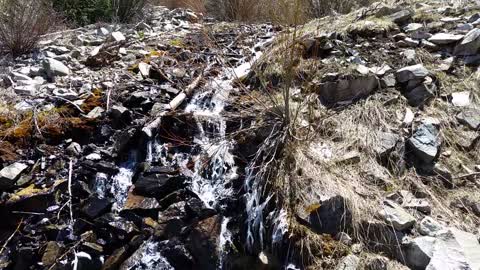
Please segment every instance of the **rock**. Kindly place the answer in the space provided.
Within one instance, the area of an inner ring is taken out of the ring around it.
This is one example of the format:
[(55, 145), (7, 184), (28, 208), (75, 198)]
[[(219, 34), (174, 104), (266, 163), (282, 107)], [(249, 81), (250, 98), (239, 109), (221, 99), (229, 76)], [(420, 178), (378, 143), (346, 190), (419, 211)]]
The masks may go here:
[(117, 105), (114, 105), (110, 110), (110, 114), (113, 119), (117, 122), (126, 121), (124, 122), (129, 122), (131, 119), (131, 111), (130, 111), (125, 107)]
[(112, 204), (108, 199), (104, 198), (100, 198), (96, 196), (92, 196), (94, 197), (90, 197), (83, 207), (82, 209), (82, 213), (86, 215), (88, 218), (92, 219), (96, 218), (110, 210)]
[(407, 230), (413, 227), (416, 222), (415, 218), (408, 213), (399, 205), (393, 201), (385, 200), (383, 204), (383, 208), (380, 212), (380, 214), (388, 225), (392, 225), (396, 230), (402, 231)]
[(415, 107), (419, 107), (424, 105), (428, 102), (435, 97), (435, 93), (437, 90), (437, 86), (434, 84), (421, 83), (420, 85), (405, 93), (405, 96), (408, 100), (409, 105)]
[(123, 262), (128, 258), (128, 248), (129, 247), (125, 246), (115, 250), (106, 260), (103, 266), (102, 265), (102, 270), (118, 269), (122, 263)]
[(27, 165), (19, 162), (17, 162), (3, 168), (0, 172), (0, 189), (8, 189), (13, 187), (15, 183), (20, 177), (21, 175), (28, 167)]
[(418, 229), (421, 234), (427, 236), (433, 236), (439, 231), (443, 229), (443, 226), (439, 223), (430, 217), (426, 216), (428, 217), (423, 218), (419, 224), (419, 228)]
[(218, 253), (219, 249), (219, 239), (221, 231), (221, 218), (218, 216), (213, 216), (201, 221), (196, 225), (195, 225), (188, 238), (187, 247), (191, 252), (195, 260), (196, 264), (199, 269), (216, 269), (218, 260), (221, 254)]
[(183, 201), (170, 205), (167, 209), (163, 211), (158, 214), (158, 223), (162, 224), (163, 223), (167, 223), (169, 220), (174, 219), (184, 219), (186, 216), (186, 203)]
[(334, 235), (338, 234), (340, 232), (345, 230), (351, 225), (352, 215), (346, 204), (346, 199), (338, 195), (329, 199), (321, 203), (320, 207), (310, 213), (309, 219), (312, 229), (319, 233), (324, 233)]
[(424, 31), (416, 31), (409, 34), (410, 38), (417, 40), (419, 40), (423, 43), (424, 42), (433, 36), (433, 35), (428, 32)]
[(426, 269), (429, 270), (452, 269), (480, 269), (480, 244), (477, 240), (474, 234), (462, 231), (455, 228), (449, 228), (449, 229), (442, 231), (437, 234), (432, 257)]
[(54, 241), (51, 241), (47, 243), (45, 250), (43, 254), (42, 259), (43, 266), (49, 267), (49, 266), (53, 265), (62, 254), (62, 246), (58, 243)]
[(412, 123), (415, 117), (415, 116), (412, 110), (408, 108), (406, 108), (406, 110), (403, 121), (402, 122), (404, 126), (410, 126)]
[(412, 198), (411, 199), (403, 202), (402, 206), (407, 209), (414, 209), (419, 211), (427, 215), (431, 213), (431, 207), (429, 203), (426, 199), (422, 199)]
[(353, 240), (352, 239), (347, 233), (343, 232), (339, 232), (335, 237), (335, 241), (336, 240), (348, 246), (350, 246), (351, 245)]
[(118, 42), (125, 41), (126, 39), (126, 38), (123, 34), (123, 33), (116, 31), (117, 32), (112, 32), (111, 35), (111, 39), (114, 41)]
[(16, 86), (14, 88), (14, 92), (18, 95), (24, 95), (33, 96), (36, 94), (37, 88), (35, 85), (31, 84), (32, 85)]
[(480, 48), (480, 28), (476, 28), (467, 33), (467, 34), (460, 44), (457, 45), (454, 50), (454, 55), (460, 56), (464, 56), (473, 55), (477, 54)]
[(198, 198), (194, 197), (189, 199), (188, 199), (186, 207), (187, 212), (189, 217), (195, 217), (201, 219), (209, 218), (210, 217), (216, 214), (216, 211), (208, 206), (207, 204)]
[(441, 149), (439, 149), (441, 144), (440, 133), (437, 127), (432, 123), (426, 123), (419, 126), (413, 135), (408, 141), (408, 145), (410, 146), (413, 153), (420, 160), (425, 163), (432, 163), (439, 154)]
[(446, 45), (450, 44), (455, 43), (463, 39), (465, 37), (462, 35), (453, 34), (447, 33), (439, 33), (434, 35), (430, 38), (427, 40), (435, 44), (440, 45)]
[(429, 75), (429, 71), (421, 64), (417, 64), (419, 65), (409, 66), (401, 69), (396, 72), (396, 79), (401, 83), (405, 83), (409, 81), (414, 80), (423, 79)]
[(149, 78), (150, 74), (150, 72), (151, 66), (149, 64), (142, 62), (141, 61), (138, 65), (139, 71), (143, 78)]
[(167, 195), (184, 187), (186, 178), (178, 176), (177, 177), (161, 174), (145, 174), (140, 176), (135, 183), (135, 187), (134, 191), (136, 194), (148, 197), (152, 197), (161, 198), (167, 196)]
[(48, 58), (43, 61), (43, 67), (45, 71), (49, 77), (58, 76), (66, 76), (70, 74), (70, 69), (61, 62), (52, 58)]
[(411, 23), (409, 24), (403, 28), (405, 32), (413, 32), (418, 31), (424, 28), (424, 25), (419, 23)]
[(372, 75), (367, 76), (350, 79), (341, 79), (337, 81), (331, 81), (319, 83), (316, 87), (317, 87), (317, 91), (316, 91), (319, 96), (322, 103), (328, 105), (333, 105), (339, 102), (348, 101), (367, 96), (377, 89), (378, 85), (378, 81), (376, 77)]
[(92, 153), (90, 154), (85, 157), (87, 160), (94, 161), (98, 161), (102, 159), (100, 154), (96, 153)]
[(381, 78), (380, 82), (382, 87), (385, 88), (395, 87), (396, 83), (396, 79), (394, 74), (389, 74)]
[(457, 120), (462, 124), (466, 126), (475, 131), (479, 130), (480, 128), (480, 110), (475, 108), (466, 108), (456, 116)]
[(387, 16), (389, 19), (395, 23), (400, 25), (405, 23), (411, 19), (413, 15), (413, 13), (411, 10), (405, 9), (406, 10), (402, 10)]
[(388, 258), (381, 256), (377, 256), (379, 255), (375, 256), (371, 256), (366, 258), (365, 265), (365, 270), (388, 270), (388, 265), (390, 261)]
[(82, 149), (81, 145), (75, 142), (73, 142), (66, 148), (66, 152), (70, 155), (75, 156), (79, 156), (81, 154), (82, 150)]
[(134, 186), (132, 186), (129, 191), (127, 198), (122, 210), (126, 211), (141, 212), (157, 212), (161, 208), (159, 203), (158, 202), (155, 198), (146, 198), (146, 197), (134, 194), (133, 189), (134, 191)]
[(72, 90), (63, 89), (59, 88), (57, 88), (52, 91), (52, 92), (54, 96), (69, 100), (71, 101), (77, 99), (79, 94)]
[(426, 236), (420, 237), (414, 239), (406, 244), (404, 248), (405, 252), (405, 256), (406, 264), (410, 267), (414, 269), (425, 269), (429, 264), (434, 251), (434, 246), (436, 241), (435, 237)]
[(111, 33), (110, 32), (110, 31), (104, 27), (100, 27), (102, 28), (97, 29), (96, 33), (97, 35), (106, 36)]
[(357, 270), (359, 266), (360, 259), (357, 256), (353, 255), (347, 255), (347, 256), (343, 258), (335, 268), (335, 270)]
[(92, 119), (96, 119), (100, 118), (105, 111), (102, 107), (96, 107), (90, 111), (86, 116), (86, 118)]

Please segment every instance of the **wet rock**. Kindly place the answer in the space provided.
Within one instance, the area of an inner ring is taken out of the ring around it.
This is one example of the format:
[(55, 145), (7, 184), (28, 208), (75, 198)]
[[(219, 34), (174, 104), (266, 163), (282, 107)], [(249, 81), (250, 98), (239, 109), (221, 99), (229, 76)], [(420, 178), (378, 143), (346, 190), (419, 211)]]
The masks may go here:
[(446, 45), (450, 44), (455, 43), (463, 39), (464, 36), (462, 35), (446, 33), (439, 33), (434, 35), (430, 38), (427, 40), (435, 44), (440, 45)]
[(171, 205), (165, 210), (159, 213), (158, 218), (158, 223), (165, 223), (172, 219), (184, 219), (186, 216), (186, 203), (182, 201)]
[(43, 61), (43, 67), (46, 73), (49, 77), (60, 76), (66, 76), (70, 74), (70, 69), (61, 62), (52, 58), (47, 58), (47, 59)]
[(128, 247), (124, 246), (115, 250), (106, 260), (102, 267), (102, 270), (118, 269), (122, 263), (123, 262), (128, 258)]
[(387, 224), (391, 224), (396, 230), (402, 231), (407, 230), (413, 227), (416, 222), (415, 218), (408, 213), (399, 205), (393, 201), (385, 200), (383, 204), (383, 208), (380, 212), (380, 214), (383, 218)]
[(347, 206), (346, 199), (340, 196), (335, 196), (321, 203), (320, 207), (310, 213), (309, 220), (311, 227), (316, 231), (320, 233), (325, 233), (335, 235), (342, 231), (346, 230), (351, 224), (352, 216), (350, 211)]
[(96, 218), (110, 210), (112, 204), (109, 199), (104, 198), (100, 198), (96, 196), (94, 196), (89, 198), (85, 204), (82, 209), (82, 213), (84, 214), (91, 219), (92, 219)]
[(75, 156), (79, 156), (82, 152), (82, 148), (80, 144), (75, 142), (73, 142), (66, 148), (66, 152), (70, 155)]
[(142, 212), (153, 210), (157, 210), (157, 212), (160, 208), (160, 205), (156, 199), (154, 198), (147, 198), (143, 196), (137, 195), (133, 193), (134, 187), (134, 185), (130, 190), (128, 194), (127, 199), (123, 208), (123, 210), (127, 211)]
[(185, 178), (180, 176), (170, 176), (162, 174), (152, 174), (148, 175), (141, 175), (135, 183), (135, 188), (134, 190), (135, 194), (144, 196), (149, 197), (162, 198), (175, 191), (182, 189), (185, 185)]
[(196, 217), (200, 219), (204, 219), (212, 216), (216, 214), (216, 211), (208, 206), (201, 200), (199, 198), (193, 197), (189, 199), (188, 199), (186, 208), (189, 216), (192, 217)]
[(376, 77), (372, 75), (373, 76), (366, 76), (357, 78), (349, 79), (341, 79), (337, 81), (328, 82), (324, 82), (317, 85), (317, 93), (322, 103), (329, 105), (344, 101), (348, 101), (367, 96), (377, 89), (378, 85), (378, 81)]
[(135, 144), (137, 135), (138, 133), (136, 128), (129, 128), (131, 129), (122, 130), (117, 132), (113, 137), (114, 144), (113, 147), (113, 153), (116, 155), (123, 153), (128, 150), (129, 146)]
[(467, 33), (467, 34), (460, 44), (457, 45), (454, 50), (454, 55), (460, 56), (464, 56), (473, 55), (477, 54), (480, 48), (480, 29), (476, 28)]
[(15, 183), (20, 177), (21, 175), (28, 167), (27, 165), (19, 162), (17, 162), (3, 168), (0, 172), (0, 189), (8, 189), (13, 187)]
[(54, 264), (57, 260), (62, 254), (62, 246), (58, 243), (54, 241), (51, 241), (47, 243), (45, 250), (42, 257), (42, 262), (44, 266), (48, 267)]
[(120, 122), (129, 123), (131, 120), (131, 111), (129, 110), (125, 107), (117, 105), (114, 105), (110, 110), (110, 116), (115, 120), (113, 121)]
[(213, 216), (199, 222), (192, 230), (188, 238), (187, 247), (190, 251), (195, 260), (197, 266), (201, 269), (212, 269), (216, 268), (219, 256), (218, 252), (220, 247), (218, 246), (220, 233), (221, 229), (221, 218), (217, 216)]
[(480, 110), (475, 108), (465, 108), (463, 111), (456, 116), (457, 120), (462, 124), (467, 126), (468, 127), (473, 130), (479, 130), (480, 128)]
[(119, 168), (114, 164), (106, 161), (95, 162), (90, 160), (87, 160), (81, 164), (87, 168), (95, 170), (99, 172), (102, 172), (110, 175), (114, 175), (118, 173), (119, 172)]
[(359, 266), (360, 260), (361, 259), (354, 255), (347, 255), (349, 256), (344, 257), (335, 268), (335, 270), (357, 270)]
[(429, 75), (429, 72), (423, 65), (420, 64), (416, 65), (403, 68), (397, 71), (396, 74), (397, 81), (401, 83), (405, 83), (409, 81), (414, 80), (423, 79)]
[(432, 123), (425, 123), (418, 127), (411, 138), (408, 141), (408, 145), (410, 146), (413, 153), (419, 160), (425, 163), (432, 163), (439, 154), (440, 150), (441, 143), (439, 135), (439, 129)]
[(419, 228), (418, 229), (421, 234), (427, 236), (433, 236), (439, 231), (443, 229), (443, 226), (432, 218), (427, 216), (428, 217), (423, 218), (419, 224)]

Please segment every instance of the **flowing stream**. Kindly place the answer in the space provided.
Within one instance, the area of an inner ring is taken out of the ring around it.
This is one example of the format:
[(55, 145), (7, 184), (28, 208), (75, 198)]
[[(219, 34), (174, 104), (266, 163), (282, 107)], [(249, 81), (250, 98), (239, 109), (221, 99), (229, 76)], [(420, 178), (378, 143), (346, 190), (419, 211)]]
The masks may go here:
[[(232, 151), (235, 145), (235, 141), (228, 137), (226, 130), (227, 122), (222, 114), (230, 96), (231, 92), (235, 90), (232, 84), (233, 79), (247, 75), (253, 63), (261, 57), (261, 49), (273, 39), (273, 32), (268, 31), (267, 36), (263, 36), (250, 50), (252, 57), (248, 60), (244, 59), (234, 68), (222, 68), (217, 76), (209, 79), (201, 89), (197, 89), (183, 111), (192, 115), (197, 129), (190, 152), (177, 151), (172, 155), (168, 144), (158, 136), (147, 143), (146, 156), (145, 161), (159, 163), (163, 166), (169, 166), (180, 168), (182, 174), (188, 178), (188, 189), (196, 194), (204, 203), (208, 207), (216, 210), (220, 215), (226, 211), (225, 200), (238, 194), (238, 190), (233, 190), (231, 182), (239, 178), (239, 174)], [(132, 153), (130, 159), (120, 166), (120, 172), (114, 177), (110, 187), (106, 186), (105, 175), (101, 174), (97, 175), (97, 191), (101, 197), (109, 192), (115, 199), (114, 210), (121, 210), (125, 202), (132, 180), (137, 162), (136, 154)], [(249, 191), (246, 201), (248, 233), (247, 246), (252, 246), (256, 240), (263, 242), (264, 229), (262, 223), (263, 208), (270, 198), (259, 204), (261, 194), (255, 183), (250, 183), (251, 179), (247, 171), (246, 185)], [(146, 258), (151, 258), (151, 263), (143, 259), (136, 264), (138, 269), (149, 269), (154, 266), (162, 265), (161, 269), (170, 269), (167, 261), (157, 250), (157, 243), (150, 240), (142, 245)], [(226, 247), (232, 243), (232, 233), (227, 228), (232, 217), (221, 216), (221, 229), (217, 244), (218, 252), (218, 269), (224, 269)], [(275, 229), (276, 234), (284, 230), (282, 225)], [(221, 62), (220, 58), (212, 61)], [(221, 66), (225, 66), (224, 62)]]

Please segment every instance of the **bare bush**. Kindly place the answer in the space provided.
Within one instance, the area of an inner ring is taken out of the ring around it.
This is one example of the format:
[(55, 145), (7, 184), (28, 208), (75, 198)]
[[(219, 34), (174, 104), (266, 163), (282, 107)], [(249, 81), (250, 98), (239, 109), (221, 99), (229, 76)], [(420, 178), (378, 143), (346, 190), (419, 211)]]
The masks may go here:
[(147, 2), (146, 0), (111, 0), (112, 1), (113, 15), (114, 19), (118, 20), (120, 22), (124, 23), (131, 22), (133, 18), (134, 18), (138, 15), (141, 14)]
[(0, 41), (2, 46), (6, 49), (11, 52), (13, 56), (17, 56), (29, 52), (34, 49), (41, 36), (46, 33), (51, 28), (55, 21), (50, 3), (43, 0), (0, 0)]

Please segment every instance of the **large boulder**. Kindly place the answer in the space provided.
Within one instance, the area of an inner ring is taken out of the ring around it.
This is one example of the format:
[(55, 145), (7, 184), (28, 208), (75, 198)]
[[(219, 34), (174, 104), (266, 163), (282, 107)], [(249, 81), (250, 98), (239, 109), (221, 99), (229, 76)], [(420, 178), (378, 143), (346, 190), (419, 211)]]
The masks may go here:
[(416, 157), (421, 161), (425, 163), (432, 163), (439, 154), (440, 152), (441, 141), (440, 138), (440, 132), (438, 128), (435, 124), (431, 123), (424, 123), (417, 128), (413, 135), (408, 141), (408, 145), (410, 146), (411, 150)]
[(473, 234), (459, 230), (455, 228), (449, 228), (439, 232), (433, 237), (426, 236), (417, 238), (409, 242), (405, 246), (405, 259), (408, 265), (413, 269), (441, 270), (446, 269), (460, 269), (471, 270), (480, 269), (480, 244)]
[(459, 44), (455, 47), (454, 54), (458, 56), (464, 56), (473, 55), (477, 54), (480, 48), (480, 28), (476, 28), (467, 33), (467, 34), (460, 44)]

